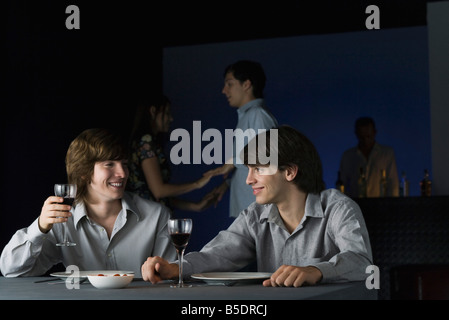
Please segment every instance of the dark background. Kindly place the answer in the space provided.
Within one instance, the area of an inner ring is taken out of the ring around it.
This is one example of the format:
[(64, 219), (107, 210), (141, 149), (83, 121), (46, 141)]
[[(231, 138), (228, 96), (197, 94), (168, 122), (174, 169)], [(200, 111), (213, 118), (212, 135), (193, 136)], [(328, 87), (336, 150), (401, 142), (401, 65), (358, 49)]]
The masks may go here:
[[(1, 74), (6, 82), (1, 104), (1, 166), (2, 174), (0, 210), (0, 249), (4, 246), (17, 229), (27, 226), (39, 215), (43, 202), (53, 191), (53, 183), (66, 181), (64, 158), (69, 143), (84, 129), (94, 127), (105, 127), (120, 131), (125, 137), (130, 131), (135, 102), (139, 97), (162, 89), (162, 59), (163, 47), (208, 43), (366, 30), (364, 8), (373, 3), (381, 8), (381, 29), (426, 25), (426, 1), (416, 1), (335, 1), (305, 2), (301, 1), (279, 2), (208, 2), (204, 3), (165, 1), (161, 3), (154, 1), (129, 1), (118, 4), (102, 1), (74, 1), (8, 1), (4, 6), (2, 23), (6, 28), (5, 36), (6, 54)], [(70, 3), (80, 7), (81, 30), (67, 30), (65, 26), (65, 9)], [(223, 210), (224, 217), (216, 217), (227, 220), (227, 210)], [(211, 227), (215, 222), (211, 216)]]

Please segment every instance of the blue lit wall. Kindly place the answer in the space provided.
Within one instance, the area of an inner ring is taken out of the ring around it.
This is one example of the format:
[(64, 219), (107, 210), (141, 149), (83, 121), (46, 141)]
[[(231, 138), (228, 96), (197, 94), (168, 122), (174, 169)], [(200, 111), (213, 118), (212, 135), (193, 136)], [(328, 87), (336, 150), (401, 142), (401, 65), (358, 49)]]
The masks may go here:
[[(425, 168), (431, 169), (429, 86), (427, 27), (417, 27), (294, 37), (166, 48), (163, 54), (163, 70), (164, 90), (171, 100), (174, 119), (172, 128), (184, 128), (192, 132), (192, 121), (201, 119), (203, 131), (209, 128), (216, 128), (223, 132), (227, 128), (234, 128), (237, 120), (236, 111), (230, 107), (221, 92), (223, 84), (223, 69), (229, 64), (241, 59), (257, 60), (264, 66), (268, 80), (265, 92), (266, 102), (281, 124), (288, 124), (302, 131), (315, 143), (323, 162), (324, 176), (327, 187), (334, 187), (340, 159), (344, 150), (356, 144), (353, 128), (354, 120), (360, 116), (372, 116), (376, 121), (378, 132), (377, 141), (395, 148), (398, 171), (406, 171), (410, 184), (410, 194), (419, 195), (419, 182)], [(196, 249), (232, 221), (228, 216), (228, 198), (225, 198), (216, 209), (210, 209), (200, 214), (179, 212), (179, 215), (192, 216), (201, 235), (193, 238), (191, 249)], [(173, 181), (181, 182), (195, 179), (210, 167), (203, 165), (173, 165)], [(204, 189), (185, 197), (197, 199), (214, 186), (221, 182), (218, 176)]]

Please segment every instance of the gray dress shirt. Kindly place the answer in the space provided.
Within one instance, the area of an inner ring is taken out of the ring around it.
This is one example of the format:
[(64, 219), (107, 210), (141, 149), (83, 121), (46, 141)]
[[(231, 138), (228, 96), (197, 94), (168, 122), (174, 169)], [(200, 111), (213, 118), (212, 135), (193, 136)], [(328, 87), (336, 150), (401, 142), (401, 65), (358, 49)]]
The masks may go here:
[[(240, 156), (241, 150), (235, 150), (234, 156), (234, 164), (236, 168), (233, 173), (230, 183), (230, 216), (236, 218), (240, 212), (248, 207), (255, 199), (251, 187), (246, 184), (246, 180), (248, 173), (248, 168), (242, 164), (242, 161), (236, 161), (235, 158)], [(277, 127), (278, 123), (277, 121), (264, 105), (264, 99), (256, 99), (249, 102), (243, 106), (237, 109), (238, 121), (236, 128), (244, 131), (248, 129), (253, 129), (256, 135), (259, 129), (268, 130)], [(238, 148), (234, 143), (234, 149)]]
[(236, 271), (256, 260), (259, 272), (274, 272), (282, 265), (307, 266), (314, 266), (320, 269), (323, 275), (322, 282), (360, 281), (365, 279), (370, 275), (365, 273), (367, 266), (372, 265), (372, 253), (368, 234), (361, 210), (355, 202), (335, 189), (330, 189), (318, 194), (308, 194), (306, 202), (304, 217), (292, 234), (288, 233), (276, 206), (272, 204), (262, 205), (254, 203), (244, 210), (227, 230), (222, 231), (199, 252), (192, 252), (186, 255), (183, 272), (187, 276), (195, 273), (212, 272)]
[[(76, 265), (80, 271), (99, 270), (119, 270), (134, 271), (136, 277), (141, 277), (141, 266), (148, 257), (159, 255), (170, 261), (176, 258), (176, 252), (170, 240), (167, 229), (167, 223), (170, 216), (169, 210), (161, 204), (141, 198), (133, 193), (125, 193), (122, 199), (122, 209), (118, 215), (110, 239), (108, 238), (106, 230), (88, 218), (83, 202), (72, 208), (72, 217), (64, 224), (55, 224), (51, 230), (45, 234), (40, 231), (37, 218), (29, 227), (18, 230), (4, 249), (0, 258), (0, 269), (3, 275), (8, 277), (21, 276), (37, 276), (43, 274), (54, 265), (61, 262), (66, 266), (71, 265)], [(77, 245), (73, 247), (57, 247), (56, 243), (62, 241), (62, 228), (66, 225), (69, 239)]]

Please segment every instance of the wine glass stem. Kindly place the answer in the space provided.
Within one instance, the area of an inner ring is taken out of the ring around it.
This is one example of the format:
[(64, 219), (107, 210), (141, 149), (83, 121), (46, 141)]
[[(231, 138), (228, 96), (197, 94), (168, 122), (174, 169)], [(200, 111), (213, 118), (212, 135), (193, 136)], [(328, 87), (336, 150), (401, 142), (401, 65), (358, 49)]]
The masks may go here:
[(66, 243), (68, 242), (67, 239), (66, 225), (64, 224), (67, 222), (64, 222), (63, 225), (63, 242)]
[(179, 287), (182, 287), (183, 285), (183, 278), (182, 274), (183, 264), (183, 259), (184, 249), (180, 249), (182, 250), (177, 250), (179, 265)]

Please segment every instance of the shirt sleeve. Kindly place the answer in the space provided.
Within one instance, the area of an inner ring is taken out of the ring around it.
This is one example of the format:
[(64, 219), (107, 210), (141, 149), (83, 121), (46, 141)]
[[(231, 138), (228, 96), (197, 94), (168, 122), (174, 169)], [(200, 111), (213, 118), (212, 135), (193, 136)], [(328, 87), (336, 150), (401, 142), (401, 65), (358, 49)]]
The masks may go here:
[(336, 208), (330, 221), (329, 236), (333, 239), (340, 252), (329, 259), (331, 260), (324, 262), (320, 262), (314, 265), (322, 272), (323, 276), (322, 283), (335, 282), (358, 281), (365, 280), (367, 276), (366, 269), (369, 265), (372, 265), (372, 255), (368, 232), (360, 209), (357, 204), (352, 204), (347, 201), (342, 201), (341, 205)]
[(388, 190), (388, 194), (389, 196), (398, 197), (399, 195), (399, 177), (396, 163), (394, 150), (391, 147), (389, 157), (389, 164), (387, 167), (389, 168), (388, 175), (388, 179), (389, 181), (388, 186), (389, 186)]
[(186, 255), (183, 266), (183, 272), (187, 277), (194, 273), (224, 271), (235, 271), (240, 269), (247, 265), (256, 259), (255, 244), (254, 240), (249, 231), (247, 218), (244, 214), (240, 214), (227, 230), (221, 231), (218, 235), (202, 248), (200, 252), (191, 252)]
[(156, 156), (154, 144), (153, 140), (151, 136), (152, 135), (147, 134), (142, 137), (139, 143), (138, 155), (139, 157), (140, 162), (148, 158), (151, 158)]
[(0, 258), (0, 270), (5, 277), (30, 276), (39, 276), (43, 274), (53, 266), (61, 261), (59, 253), (54, 241), (48, 241), (48, 239), (55, 239), (51, 230), (46, 234), (41, 232), (38, 225), (38, 218), (29, 227), (18, 230), (13, 236), (9, 242), (5, 247)]
[(254, 129), (258, 134), (257, 130), (259, 129), (263, 129), (268, 130), (274, 128), (278, 126), (277, 121), (272, 117), (263, 109), (256, 109), (257, 110), (256, 112), (252, 112), (250, 116), (251, 122), (252, 122), (250, 128)]

